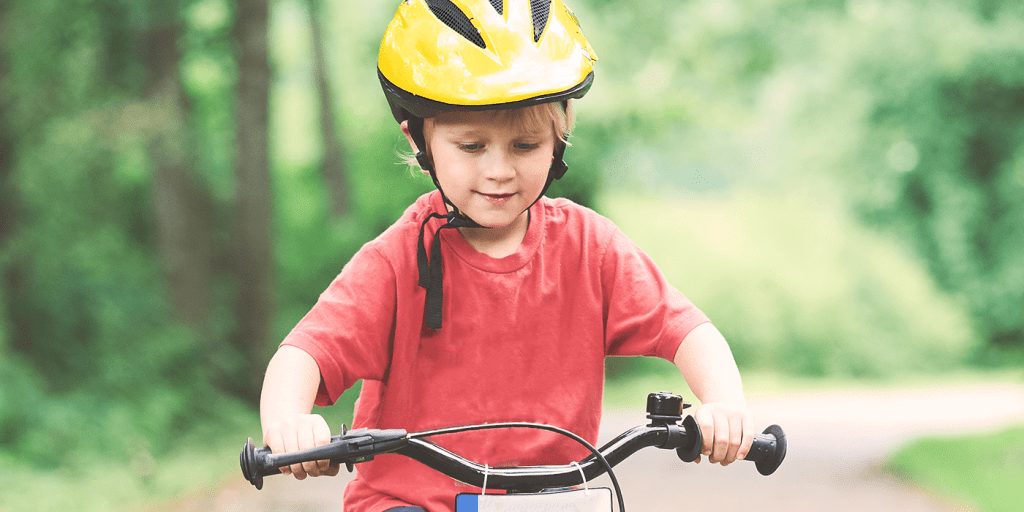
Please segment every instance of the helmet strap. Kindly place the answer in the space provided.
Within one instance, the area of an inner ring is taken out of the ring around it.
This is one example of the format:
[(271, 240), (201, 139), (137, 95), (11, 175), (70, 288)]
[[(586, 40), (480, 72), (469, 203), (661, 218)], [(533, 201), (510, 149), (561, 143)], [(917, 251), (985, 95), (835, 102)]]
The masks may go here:
[(417, 162), (422, 169), (429, 172), (433, 177), (433, 168), (432, 163), (426, 152), (426, 144), (424, 130), (424, 119), (420, 117), (410, 115), (406, 117), (409, 133), (415, 144), (417, 151), (415, 155)]
[[(554, 149), (552, 163), (549, 169), (545, 185), (539, 195), (527, 209), (527, 211), (543, 197), (554, 180), (560, 179), (564, 176), (568, 169), (568, 165), (564, 162), (564, 153), (568, 144), (560, 137), (558, 137)], [(560, 102), (563, 112), (568, 111), (568, 100)]]
[(568, 166), (563, 159), (566, 146), (565, 142), (560, 139), (557, 142), (554, 150), (552, 163), (549, 169), (547, 178), (544, 186), (541, 192), (527, 210), (535, 204), (544, 196), (554, 180), (561, 179), (568, 170)]

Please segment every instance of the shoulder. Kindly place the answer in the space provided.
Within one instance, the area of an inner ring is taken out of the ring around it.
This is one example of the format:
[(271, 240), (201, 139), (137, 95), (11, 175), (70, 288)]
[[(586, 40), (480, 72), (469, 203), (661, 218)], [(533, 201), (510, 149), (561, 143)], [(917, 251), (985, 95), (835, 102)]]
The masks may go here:
[(550, 236), (560, 238), (577, 239), (581, 242), (589, 245), (594, 244), (601, 246), (605, 245), (614, 238), (621, 236), (621, 232), (613, 222), (590, 208), (578, 204), (566, 198), (545, 198), (538, 202), (543, 209)]
[(654, 267), (653, 261), (611, 220), (591, 209), (563, 198), (543, 201), (548, 226), (546, 239), (548, 250), (563, 252), (574, 252), (579, 251), (580, 261), (590, 261), (596, 264), (605, 272), (614, 272), (624, 266)]

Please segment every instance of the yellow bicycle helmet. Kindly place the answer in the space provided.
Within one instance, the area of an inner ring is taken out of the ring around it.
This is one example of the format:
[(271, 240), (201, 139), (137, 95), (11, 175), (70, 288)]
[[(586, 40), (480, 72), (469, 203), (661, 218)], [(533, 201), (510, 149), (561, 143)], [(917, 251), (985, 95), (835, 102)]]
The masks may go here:
[(405, 0), (399, 7), (383, 38), (378, 58), (378, 75), (396, 120), (400, 122), (411, 116), (424, 118), (455, 109), (487, 109), (512, 108), (583, 97), (593, 81), (593, 64), (597, 56), (583, 35), (575, 15), (559, 0)]
[[(404, 0), (385, 33), (378, 57), (378, 78), (397, 122), (408, 121), (409, 132), (417, 147), (416, 157), (421, 168), (428, 172), (450, 211), (445, 215), (435, 213), (425, 218), (420, 228), (417, 257), (420, 286), (426, 289), (424, 325), (439, 330), (442, 324), (443, 268), (439, 239), (443, 228), (483, 227), (461, 212), (444, 194), (427, 153), (423, 127), (424, 119), (449, 111), (508, 109), (559, 101), (565, 108), (569, 99), (583, 97), (592, 85), (597, 56), (583, 35), (575, 15), (559, 0)], [(558, 139), (544, 188), (533, 203), (540, 199), (554, 180), (562, 177), (568, 168), (563, 159), (566, 143)], [(448, 222), (435, 230), (431, 254), (428, 261), (424, 240), (424, 231), (429, 220), (444, 217)]]

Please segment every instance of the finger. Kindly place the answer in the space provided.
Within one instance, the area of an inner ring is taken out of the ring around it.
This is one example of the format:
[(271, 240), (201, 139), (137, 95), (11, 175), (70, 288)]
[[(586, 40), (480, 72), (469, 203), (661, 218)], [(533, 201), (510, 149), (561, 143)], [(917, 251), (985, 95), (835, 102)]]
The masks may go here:
[[(330, 444), (331, 440), (331, 434), (330, 429), (325, 420), (318, 415), (313, 427), (314, 444), (318, 447)], [(331, 474), (331, 467), (330, 460), (324, 459), (316, 462), (318, 475), (324, 475), (333, 476), (337, 474), (337, 469)]]
[(742, 443), (737, 453), (737, 459), (745, 459), (751, 448), (756, 432), (754, 425), (754, 421), (752, 412), (748, 411), (744, 414), (743, 421), (743, 438)]
[(329, 465), (326, 471), (322, 472), (326, 476), (336, 476), (340, 471), (341, 466), (339, 465)]
[[(316, 442), (313, 423), (306, 421), (303, 426), (299, 430), (299, 443), (300, 449), (306, 450), (311, 449), (316, 447)], [(317, 461), (306, 461), (301, 464), (304, 470), (308, 476), (316, 477), (320, 475), (320, 469)]]
[(741, 418), (734, 415), (729, 420), (728, 447), (727, 452), (721, 465), (726, 466), (736, 461), (738, 457), (739, 450), (743, 443), (744, 427), (744, 423)]
[(712, 453), (708, 461), (712, 463), (717, 463), (721, 462), (725, 459), (728, 452), (730, 440), (730, 429), (728, 417), (720, 414), (715, 420), (714, 429), (714, 437)]
[[(282, 433), (279, 429), (272, 428), (264, 434), (264, 442), (266, 446), (270, 447), (272, 453), (278, 454), (286, 451), (284, 440)], [(288, 466), (278, 468), (284, 474), (290, 474), (291, 470)]]
[[(290, 423), (286, 429), (290, 434), (284, 436), (284, 452), (292, 452), (300, 449), (299, 434), (294, 423)], [(302, 465), (297, 463), (289, 466), (291, 474), (298, 480), (304, 480), (307, 475), (305, 470)]]
[(714, 430), (715, 424), (713, 415), (704, 407), (698, 408), (694, 416), (702, 435), (703, 441), (701, 453), (706, 456), (711, 456), (714, 439)]

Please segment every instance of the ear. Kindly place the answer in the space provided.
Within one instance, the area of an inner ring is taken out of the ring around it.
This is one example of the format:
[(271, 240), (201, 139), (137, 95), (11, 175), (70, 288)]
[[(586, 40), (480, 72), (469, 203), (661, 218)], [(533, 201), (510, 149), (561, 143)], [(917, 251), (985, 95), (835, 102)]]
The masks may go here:
[[(419, 150), (415, 141), (413, 137), (411, 136), (407, 120), (401, 122), (400, 126), (403, 133), (405, 135), (414, 154), (418, 153)], [(429, 171), (421, 167), (421, 173), (429, 175)]]
[(414, 140), (410, 133), (407, 120), (401, 122), (400, 126), (403, 133), (406, 137), (408, 141), (413, 152), (415, 153), (419, 151)]

